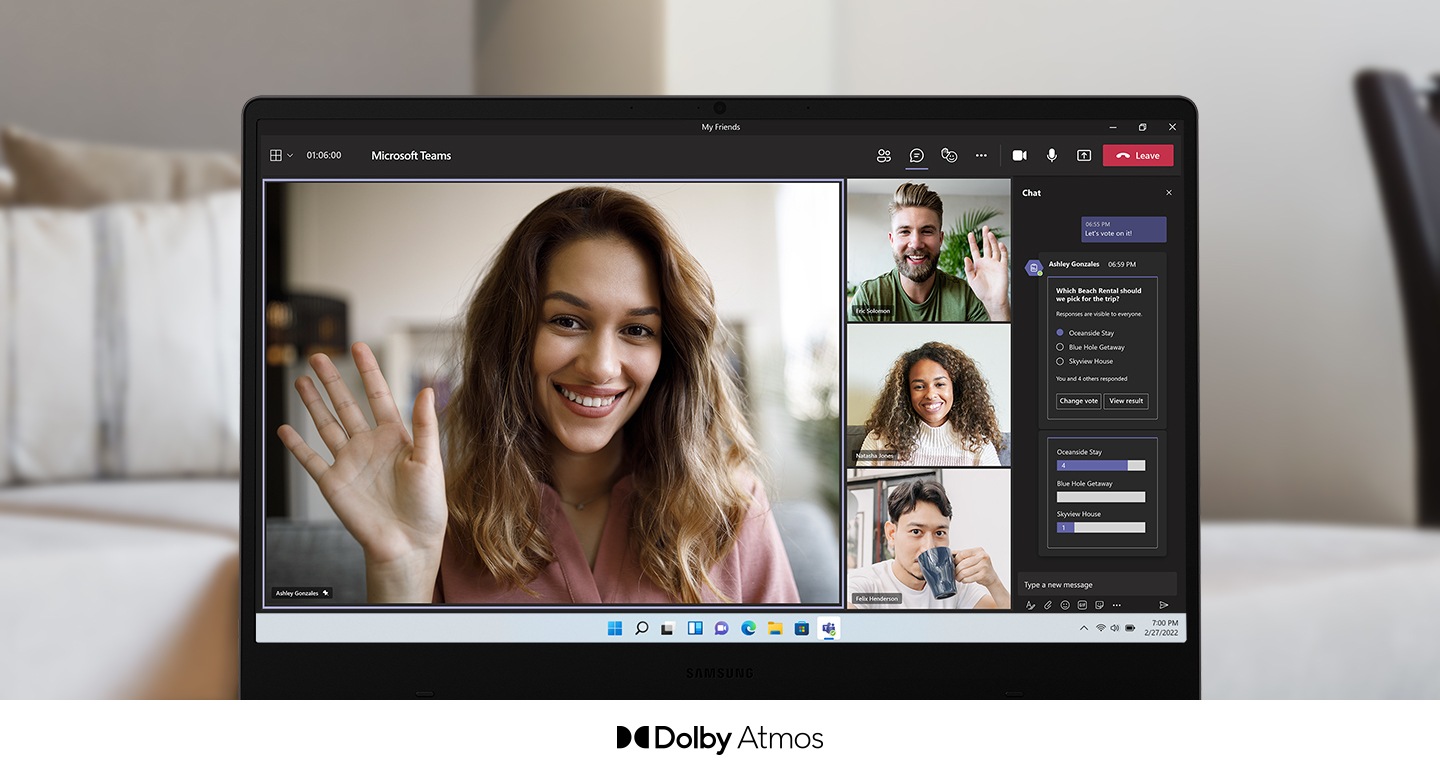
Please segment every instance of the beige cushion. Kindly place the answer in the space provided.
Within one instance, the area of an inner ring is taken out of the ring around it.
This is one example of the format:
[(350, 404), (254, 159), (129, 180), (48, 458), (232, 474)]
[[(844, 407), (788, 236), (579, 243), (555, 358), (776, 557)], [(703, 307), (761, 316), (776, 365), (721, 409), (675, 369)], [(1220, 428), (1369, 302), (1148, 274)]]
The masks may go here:
[(105, 477), (144, 477), (233, 474), (239, 471), (240, 417), (240, 192), (232, 190), (174, 203), (117, 203), (88, 210), (23, 207), (0, 209), (0, 354), (6, 361), (0, 372), (0, 480), (32, 483)]
[(241, 164), (237, 157), (221, 153), (162, 151), (46, 138), (9, 126), (0, 133), (7, 165), (13, 171), (15, 182), (13, 204), (81, 208), (119, 201), (175, 201), (241, 186)]
[(0, 302), (0, 317), (9, 323), (0, 332), (0, 354), (7, 356), (6, 370), (0, 375), (9, 423), (0, 427), (0, 477), (30, 481), (92, 478), (98, 473), (101, 418), (97, 389), (100, 378), (97, 344), (97, 233), (91, 213), (71, 210), (0, 209), (0, 245), (6, 248), (5, 272), (9, 283), (8, 297)]

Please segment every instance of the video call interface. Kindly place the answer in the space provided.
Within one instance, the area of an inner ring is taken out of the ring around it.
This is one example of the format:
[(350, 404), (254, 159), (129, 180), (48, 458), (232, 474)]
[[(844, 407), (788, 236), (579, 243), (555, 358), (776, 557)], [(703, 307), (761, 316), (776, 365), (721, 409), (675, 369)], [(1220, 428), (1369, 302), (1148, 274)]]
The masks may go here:
[(408, 132), (344, 122), (260, 122), (262, 401), (259, 641), (788, 642), (822, 641), (1185, 642), (1186, 631), (1186, 218), (1183, 126), (1171, 117), (1139, 120), (901, 123), (841, 135), (826, 123), (713, 120), (617, 123), (603, 133), (566, 123), (432, 122)]

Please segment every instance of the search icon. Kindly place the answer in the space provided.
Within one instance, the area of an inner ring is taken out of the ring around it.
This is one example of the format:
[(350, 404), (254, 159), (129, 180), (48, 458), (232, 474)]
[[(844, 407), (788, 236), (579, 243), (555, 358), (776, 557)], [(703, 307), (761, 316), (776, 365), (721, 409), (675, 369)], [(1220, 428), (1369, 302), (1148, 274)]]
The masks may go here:
[(649, 627), (648, 622), (642, 620), (637, 623), (636, 628), (636, 635), (647, 633)]

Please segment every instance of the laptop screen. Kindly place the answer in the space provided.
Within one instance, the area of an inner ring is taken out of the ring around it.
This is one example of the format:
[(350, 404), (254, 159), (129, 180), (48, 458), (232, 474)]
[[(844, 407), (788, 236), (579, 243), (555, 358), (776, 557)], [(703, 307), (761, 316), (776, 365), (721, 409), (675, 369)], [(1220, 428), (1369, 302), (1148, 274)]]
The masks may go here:
[(245, 379), (247, 396), (244, 632), (248, 675), (293, 651), (450, 653), (479, 644), (503, 652), (680, 655), (685, 675), (723, 677), (761, 657), (803, 663), (808, 647), (949, 644), (980, 657), (999, 648), (1071, 646), (1074, 658), (1197, 658), (1194, 108), (1185, 100), (993, 100), (675, 99), (640, 100), (258, 99), (247, 107)]

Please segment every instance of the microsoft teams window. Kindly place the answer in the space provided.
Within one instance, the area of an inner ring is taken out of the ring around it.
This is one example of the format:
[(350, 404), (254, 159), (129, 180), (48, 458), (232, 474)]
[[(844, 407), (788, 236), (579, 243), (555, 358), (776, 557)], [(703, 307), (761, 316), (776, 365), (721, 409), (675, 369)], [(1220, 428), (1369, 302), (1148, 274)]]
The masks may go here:
[(1186, 339), (1186, 176), (1182, 125), (1173, 119), (856, 122), (715, 119), (701, 120), (261, 121), (259, 158), (264, 346), (260, 641), (853, 642), (1172, 642), (1186, 639)]

